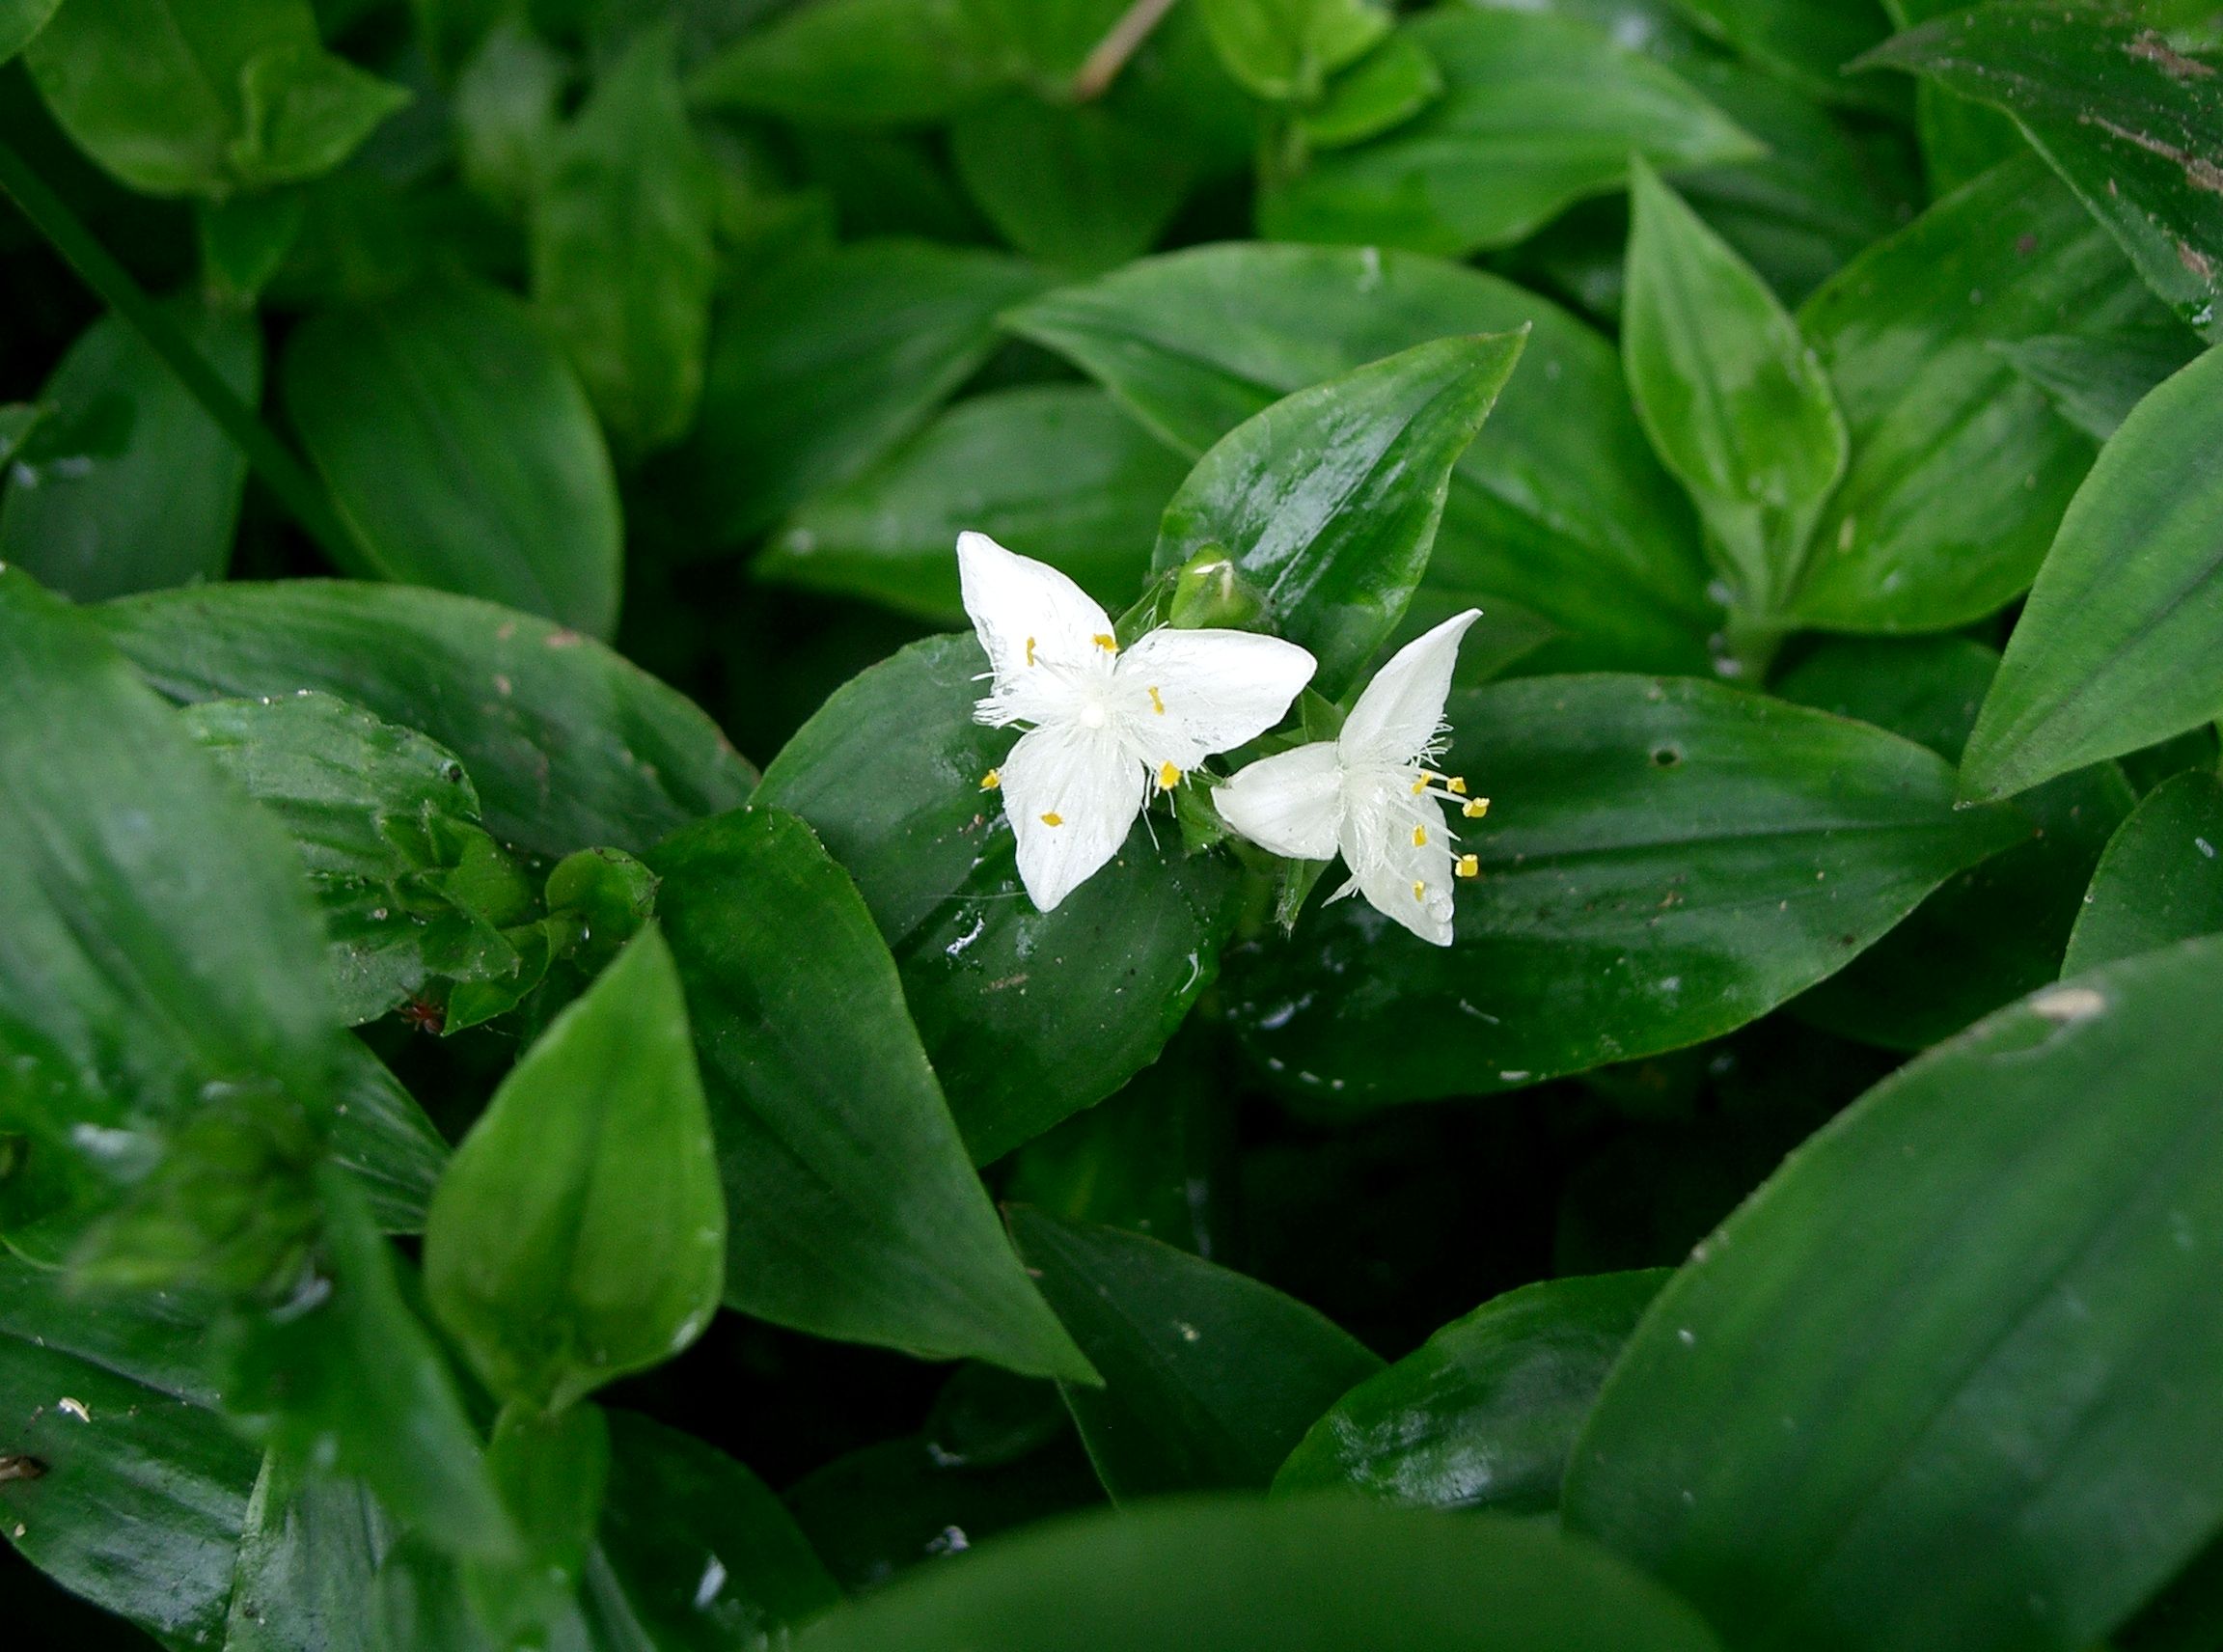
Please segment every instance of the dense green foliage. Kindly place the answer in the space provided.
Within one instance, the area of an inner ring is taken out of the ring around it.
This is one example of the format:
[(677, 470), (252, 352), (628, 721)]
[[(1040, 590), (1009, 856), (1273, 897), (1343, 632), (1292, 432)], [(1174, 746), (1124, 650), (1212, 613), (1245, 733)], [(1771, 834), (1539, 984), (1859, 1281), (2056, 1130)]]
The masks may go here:
[(2190, 1652), (2223, 1643), (2223, 15), (2207, 0), (0, 0), (0, 1643), (268, 1652)]

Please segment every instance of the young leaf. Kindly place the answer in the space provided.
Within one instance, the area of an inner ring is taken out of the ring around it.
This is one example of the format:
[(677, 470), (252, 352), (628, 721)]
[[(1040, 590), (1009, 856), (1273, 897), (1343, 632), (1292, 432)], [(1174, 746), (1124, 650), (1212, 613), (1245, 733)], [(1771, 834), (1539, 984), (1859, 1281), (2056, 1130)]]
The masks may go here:
[(1370, 0), (1198, 0), (1203, 19), (1221, 60), (1232, 77), (1253, 95), (1272, 101), (1309, 101), (1321, 95), (1327, 76), (1367, 53), (1391, 31), (1395, 20), (1390, 12)]
[[(1089, 1379), (1088, 1367), (1022, 1273), (969, 1162), (905, 1007), (893, 966), (855, 888), (799, 819), (773, 809), (752, 807), (676, 834), (651, 856), (662, 881), (659, 899), (700, 1042), (728, 1206), (727, 1301), (743, 1311), (816, 1334), (899, 1348), (929, 1358), (977, 1357), (1026, 1372)], [(793, 937), (808, 932), (812, 946), (798, 952)]]
[[(245, 459), (133, 327), (109, 315), (81, 334), (40, 393), (47, 412), (16, 454), (0, 519), (0, 559), (21, 564), (50, 588), (82, 601), (221, 579), (230, 563), (246, 474)], [(168, 306), (185, 338), (250, 406), (261, 398), (261, 334), (252, 316), (186, 301)]]
[(2223, 1053), (2223, 943), (2205, 941), (2126, 961), (2042, 991), (1899, 1071), (1801, 1149), (1692, 1256), (1646, 1314), (1576, 1446), (1562, 1503), (1569, 1526), (1603, 1539), (1697, 1605), (1738, 1646), (2084, 1647), (2103, 1639), (2206, 1541), (2223, 1515), (2223, 1454), (2215, 1449), (2209, 1374), (2223, 1356), (2223, 1311), (2209, 1288), (2223, 1229), (2223, 1115), (2212, 1075)]
[(1846, 466), (1849, 439), (1826, 375), (1797, 326), (1756, 273), (1638, 159), (1632, 161), (1633, 224), (1629, 246), (1622, 350), (1636, 410), (1662, 462), (1687, 485), (1712, 532), (1711, 539), (1744, 614), (1763, 621), (1780, 611), (1799, 573), (1813, 519)]
[(1010, 1212), (1012, 1235), (1049, 1300), (1103, 1378), (1102, 1389), (1065, 1388), (1065, 1397), (1106, 1489), (1120, 1502), (1173, 1492), (1229, 1489), (1262, 1490), (1304, 1433), (1334, 1400), (1383, 1368), (1381, 1360), (1311, 1308), (1259, 1282), (1152, 1239), (1105, 1226), (1070, 1225), (1028, 1206)]
[(511, 218), (525, 218), (559, 127), (559, 111), (571, 69), (564, 55), (534, 33), (527, 17), (513, 16), (490, 28), (457, 74), (453, 94), (453, 112), (457, 169), (471, 190)]
[(1353, 1488), (1386, 1501), (1431, 1508), (1489, 1508), (1508, 1513), (1546, 1513), (1557, 1507), (1560, 1481), (1578, 1431), (1640, 1315), (1669, 1276), (1663, 1269), (1539, 1281), (1499, 1297), (1437, 1332), (1422, 1348), (1349, 1391), (1315, 1424), (1285, 1461), (1273, 1482), (1276, 1496)]
[(2004, 109), (2123, 247), (2154, 290), (2213, 344), (2223, 338), (2223, 85), (2211, 64), (2176, 52), (2159, 33), (2124, 15), (2030, 0), (2008, 0), (1933, 19), (1869, 53), (1860, 66), (1906, 68), (1957, 94)]
[(1213, 977), (1234, 917), (1235, 879), (1221, 857), (1186, 858), (1168, 834), (1132, 833), (1120, 855), (1050, 913), (1036, 911), (1021, 893), (1009, 829), (979, 783), (1008, 753), (1012, 737), (974, 721), (985, 657), (974, 637), (934, 638), (907, 648), (840, 688), (770, 765), (755, 800), (803, 815), (853, 878), (895, 959), (919, 1032), (974, 1163), (985, 1163), (1110, 1094), (1153, 1060)]
[(1454, 256), (1518, 243), (1582, 199), (1618, 190), (1627, 181), (1632, 151), (1668, 168), (1729, 164), (1759, 155), (1756, 143), (1673, 71), (1618, 46), (1604, 31), (1577, 19), (1505, 10), (1452, 7), (1427, 14), (1400, 29), (1434, 59), (1444, 80), (1444, 95), (1418, 116), (1374, 142), (1315, 156), (1309, 169), (1269, 189), (1259, 204), (1260, 232), (1273, 239), (1375, 244)]
[(1444, 80), (1432, 56), (1407, 33), (1396, 33), (1333, 80), (1319, 102), (1298, 115), (1298, 126), (1312, 149), (1336, 149), (1378, 136), (1409, 121), (1443, 94)]
[(2209, 350), (2147, 397), (2108, 443), (2068, 509), (1981, 713), (1962, 766), (1962, 791), (1971, 798), (2002, 798), (2076, 767), (2165, 739), (2214, 717), (2223, 700), (2211, 664), (2223, 640), (2223, 588), (2214, 549), (2223, 539), (2223, 469), (2213, 461), (2223, 440), (2223, 350)]
[(1002, 1652), (1058, 1652), (1083, 1644), (1094, 1652), (1264, 1652), (1277, 1648), (1372, 1647), (1382, 1652), (1544, 1652), (1610, 1645), (1620, 1652), (1717, 1652), (1718, 1643), (1683, 1603), (1596, 1550), (1545, 1527), (1482, 1517), (1457, 1520), (1331, 1499), (1272, 1503), (1225, 1499), (1167, 1503), (1070, 1521), (1004, 1540), (955, 1566), (927, 1568), (911, 1580), (829, 1613), (798, 1638), (798, 1652), (962, 1652), (990, 1644)]
[(696, 1065), (678, 975), (662, 936), (650, 926), (556, 1020), (518, 1062), (455, 1154), (431, 1204), (425, 1244), (427, 1296), (434, 1311), (497, 1395), (518, 1405), (560, 1410), (617, 1377), (658, 1363), (693, 1341), (716, 1308), (724, 1273), (726, 1216), (708, 1114)]
[(1264, 624), (1312, 651), (1320, 664), (1314, 685), (1324, 696), (1339, 697), (1393, 630), (1426, 569), (1455, 464), (1481, 427), (1520, 357), (1525, 333), (1445, 339), (1423, 344), (1281, 399), (1230, 432), (1203, 456), (1166, 509), (1153, 560), (1154, 571), (1169, 573), (1211, 547), (1231, 554), (1240, 572), (1265, 598)]
[(2027, 835), (2017, 812), (1955, 810), (1951, 768), (1935, 755), (1884, 731), (1702, 681), (1603, 676), (1521, 679), (1453, 696), (1447, 712), (1455, 742), (1441, 763), (1497, 800), (1487, 820), (1459, 822), (1462, 850), (1476, 854), (1480, 877), (1460, 884), (1455, 945), (1434, 949), (1385, 927), (1357, 900), (1312, 909), (1287, 948), (1252, 958), (1228, 991), (1230, 1022), (1277, 1088), (1353, 1104), (1492, 1091), (1681, 1047), (1732, 1031), (1839, 969), (1893, 926), (1942, 880)]
[(2062, 967), (2065, 977), (2189, 938), (2223, 931), (2223, 783), (2211, 771), (2190, 770), (2165, 781), (2144, 799), (2109, 841), (2080, 906)]
[(616, 624), (622, 555), (619, 509), (610, 460), (587, 399), (564, 362), (515, 301), (490, 287), (455, 283), (369, 306), (322, 313), (301, 325), (288, 342), (282, 369), (288, 414), (370, 561), (360, 572), (503, 602), (606, 638)]
[(477, 787), (486, 828), (504, 841), (553, 859), (594, 844), (639, 852), (689, 820), (729, 810), (745, 799), (755, 776), (708, 717), (678, 694), (598, 643), (529, 615), (430, 591), (335, 581), (289, 581), (181, 591), (106, 605), (89, 615), (160, 692), (178, 701), (281, 696), (319, 689), (429, 737), (460, 758)]

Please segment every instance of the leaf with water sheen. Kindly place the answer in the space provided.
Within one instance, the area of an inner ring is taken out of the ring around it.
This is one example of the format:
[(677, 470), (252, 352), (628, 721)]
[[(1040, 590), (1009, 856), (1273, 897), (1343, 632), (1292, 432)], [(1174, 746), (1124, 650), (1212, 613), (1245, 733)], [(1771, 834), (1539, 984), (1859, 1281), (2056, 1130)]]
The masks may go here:
[(2213, 772), (2190, 769), (2164, 782), (2147, 796), (2108, 842), (2080, 906), (2062, 967), (2065, 977), (2194, 937), (2223, 930), (2223, 784)]

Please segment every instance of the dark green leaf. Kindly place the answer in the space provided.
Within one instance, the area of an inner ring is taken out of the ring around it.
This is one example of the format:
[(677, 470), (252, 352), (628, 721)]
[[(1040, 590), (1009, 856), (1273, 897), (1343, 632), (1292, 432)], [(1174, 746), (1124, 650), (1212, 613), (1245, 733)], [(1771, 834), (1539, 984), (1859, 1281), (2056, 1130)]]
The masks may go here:
[(1884, 39), (1890, 23), (1874, 0), (1675, 0), (1701, 29), (1764, 68), (1790, 80), (1813, 97), (1897, 114), (1904, 103), (1887, 85), (1844, 73), (1845, 65)]
[(727, 1298), (736, 1308), (820, 1335), (892, 1346), (931, 1358), (980, 1357), (1026, 1372), (1088, 1378), (1087, 1366), (1025, 1277), (971, 1168), (907, 1013), (893, 966), (854, 886), (799, 820), (775, 809), (751, 808), (679, 833), (651, 857), (662, 881), (658, 906), (672, 939), (700, 1046), (729, 1217)]
[(580, 115), (552, 141), (532, 203), (533, 298), (535, 314), (568, 353), (617, 447), (634, 456), (677, 439), (690, 427), (701, 393), (714, 272), (712, 231), (717, 200), (712, 165), (692, 132), (678, 84), (675, 36), (667, 28), (645, 33), (603, 76)]
[(696, 70), (689, 80), (690, 94), (701, 104), (832, 125), (878, 125), (942, 121), (1004, 82), (1015, 66), (978, 25), (967, 0), (811, 0), (737, 41)]
[(38, 35), (59, 7), (60, 0), (5, 0), (0, 5), (0, 64), (15, 56)]
[(1386, 1501), (1432, 1508), (1487, 1507), (1509, 1513), (1544, 1513), (1557, 1507), (1560, 1480), (1578, 1431), (1639, 1317), (1669, 1276), (1664, 1269), (1540, 1281), (1499, 1297), (1436, 1333), (1422, 1348), (1350, 1391), (1314, 1425), (1281, 1467), (1273, 1485), (1276, 1495), (1353, 1488)]
[(960, 178), (988, 219), (1014, 248), (1052, 264), (1082, 273), (1116, 265), (1149, 249), (1185, 199), (1194, 180), (1194, 168), (1176, 134), (1118, 107), (1102, 103), (1050, 104), (1026, 92), (1013, 92), (961, 113), (951, 130), (951, 152)]
[[(211, 302), (250, 309), (291, 251), (307, 219), (307, 199), (301, 190), (282, 189), (200, 205), (195, 213), (205, 287)], [(252, 405), (261, 399), (259, 389), (244, 399)]]
[(1863, 59), (1863, 67), (1895, 67), (1922, 74), (1943, 88), (2005, 110), (2121, 244), (2154, 290), (2212, 343), (2223, 341), (2217, 307), (2223, 296), (2223, 84), (2212, 65), (2175, 51), (2161, 35), (2127, 14), (2029, 0), (2006, 1), (1939, 17), (1894, 39)]
[(2192, 769), (2167, 780), (2147, 797), (2108, 842), (2075, 920), (2061, 973), (2073, 975), (2192, 937), (2223, 930), (2223, 783), (2211, 772)]
[(991, 1644), (1001, 1652), (1058, 1652), (1083, 1644), (1094, 1652), (1334, 1652), (1362, 1645), (1372, 1652), (1562, 1652), (1608, 1645), (1620, 1652), (1710, 1652), (1718, 1644), (1685, 1606), (1588, 1547), (1547, 1528), (1481, 1516), (1456, 1520), (1333, 1500), (1267, 1503), (1232, 1500), (1170, 1504), (1075, 1521), (1008, 1540), (960, 1565), (931, 1568), (904, 1585), (830, 1614), (799, 1639), (800, 1652), (959, 1652)]
[(433, 1198), (425, 1235), (426, 1289), (433, 1310), (496, 1394), (516, 1404), (559, 1411), (615, 1378), (660, 1363), (686, 1347), (709, 1322), (724, 1280), (726, 1222), (709, 1115), (697, 1072), (679, 977), (662, 935), (650, 926), (549, 1027), (518, 1062), (457, 1150)]
[(1066, 1399), (1102, 1481), (1114, 1500), (1125, 1501), (1166, 1493), (1221, 1489), (1263, 1490), (1306, 1429), (1340, 1396), (1383, 1368), (1381, 1360), (1311, 1308), (1256, 1280), (1149, 1238), (1107, 1226), (1069, 1225), (1029, 1206), (1010, 1212), (1013, 1236), (1042, 1290), (1104, 1379), (1102, 1389), (1065, 1388)]
[(1033, 293), (1040, 282), (1026, 266), (1004, 257), (918, 243), (864, 242), (796, 262), (750, 285), (722, 307), (716, 318), (700, 430), (672, 461), (672, 479), (721, 543), (746, 539), (808, 498), (856, 478), (917, 428), (986, 358), (995, 344), (995, 315)]
[(602, 843), (639, 852), (686, 821), (734, 807), (746, 797), (754, 773), (705, 715), (675, 693), (598, 644), (528, 615), (433, 592), (339, 582), (243, 584), (133, 599), (94, 611), (93, 616), (159, 691), (178, 701), (271, 697), (318, 688), (427, 735), (458, 756), (478, 787), (487, 828), (503, 840), (549, 857)]
[(1394, 27), (1394, 15), (1375, 0), (1197, 0), (1214, 46), (1231, 76), (1254, 96), (1275, 101), (1307, 101), (1319, 96), (1327, 76), (1368, 52)]
[(1160, 514), (1186, 473), (1183, 463), (1096, 388), (1043, 384), (999, 391), (958, 402), (864, 476), (813, 498), (791, 516), (755, 564), (763, 577), (820, 590), (863, 594), (932, 621), (963, 623), (954, 547), (958, 533), (970, 528), (1067, 572), (1112, 612), (1131, 604), (1143, 579)]
[(380, 1563), (396, 1538), (392, 1522), (359, 1481), (297, 1474), (275, 1456), (265, 1459), (244, 1514), (224, 1652), (383, 1652), (365, 1606)]
[(2035, 160), (2025, 157), (1983, 176), (1852, 263), (1801, 308), (1801, 325), (1827, 368), (1852, 433), (1852, 464), (1819, 524), (1794, 618), (1836, 629), (1901, 632), (1951, 628), (1994, 611), (2028, 585), (2090, 457), (2090, 442), (2059, 418), (1992, 345), (2072, 329), (2101, 329), (2160, 313), (2103, 234)]
[(455, 79), (453, 112), (457, 166), (465, 181), (480, 196), (513, 216), (523, 217), (532, 204), (537, 181), (559, 128), (559, 107), (570, 71), (564, 56), (540, 39), (522, 19), (511, 17), (488, 31)]
[(1259, 207), (1261, 232), (1276, 239), (1367, 243), (1456, 256), (1520, 242), (1578, 201), (1623, 187), (1633, 151), (1665, 169), (1723, 164), (1757, 156), (1756, 143), (1670, 69), (1620, 48), (1602, 31), (1576, 20), (1518, 12), (1453, 7), (1431, 13), (1404, 29), (1436, 63), (1446, 84), (1443, 96), (1415, 119), (1371, 144), (1316, 155), (1309, 169), (1266, 193)]
[(1331, 149), (1364, 141), (1406, 123), (1443, 94), (1444, 80), (1432, 56), (1408, 34), (1399, 32), (1335, 78), (1321, 101), (1298, 118), (1306, 142), (1316, 149)]
[(1523, 371), (1506, 389), (1501, 409), (1459, 462), (1424, 590), (1449, 586), (1490, 610), (1492, 595), (1507, 598), (1570, 634), (1551, 656), (1555, 664), (1703, 669), (1703, 637), (1715, 621), (1690, 509), (1655, 460), (1631, 408), (1612, 346), (1551, 303), (1487, 274), (1417, 256), (1355, 249), (1234, 245), (1173, 254), (1036, 300), (1009, 317), (1015, 330), (1074, 359), (1149, 427), (1193, 456), (1282, 396), (1444, 335), (1530, 331)]
[[(23, 565), (50, 587), (82, 601), (222, 578), (231, 559), (245, 477), (245, 459), (133, 328), (110, 315), (82, 334), (40, 393), (48, 414), (29, 434), (15, 459), (0, 520), (0, 558)], [(252, 316), (182, 301), (170, 309), (185, 337), (250, 405), (260, 398), (262, 337)]]
[(2127, 327), (2102, 333), (2047, 335), (1996, 345), (2019, 373), (2045, 394), (2061, 416), (2100, 443), (2110, 439), (2139, 401), (2199, 353), (2193, 335), (2172, 324), (2152, 327)]
[(377, 1225), (387, 1232), (422, 1232), (430, 1198), (451, 1154), (447, 1143), (412, 1096), (374, 1055), (351, 1039), (343, 1045), (328, 1151), (333, 1160), (355, 1176)]
[(621, 523), (610, 460), (586, 398), (566, 365), (517, 303), (492, 288), (460, 284), (421, 290), (375, 305), (324, 313), (294, 331), (282, 365), (288, 410), (305, 445), (356, 533), (369, 565), (357, 571), (503, 602), (603, 637), (616, 625), (621, 560)]
[(1166, 508), (1152, 564), (1164, 575), (1210, 549), (1232, 554), (1239, 571), (1264, 596), (1266, 625), (1310, 650), (1320, 663), (1314, 686), (1330, 698), (1340, 696), (1395, 627), (1428, 564), (1454, 466), (1480, 429), (1522, 354), (1525, 333), (1440, 339), (1278, 400), (1227, 434), (1204, 455)]
[(1010, 736), (973, 721), (985, 657), (973, 637), (944, 637), (915, 645), (838, 690), (770, 766), (755, 800), (802, 814), (853, 877), (896, 960), (913, 1016), (974, 1161), (985, 1163), (1112, 1092), (1153, 1060), (1216, 973), (1220, 948), (1233, 922), (1234, 877), (1218, 858), (1184, 859), (1168, 832), (1160, 845), (1139, 828), (1118, 857), (1049, 914), (1022, 898), (1007, 824), (979, 781), (1008, 753)]
[(2069, 770), (2167, 738), (2213, 718), (2223, 698), (2209, 668), (2223, 632), (2223, 350), (2210, 350), (2146, 398), (2108, 443), (2068, 509), (1981, 713), (1963, 764), (1962, 792), (1978, 799), (2010, 795)]
[(2129, 960), (2045, 990), (1901, 1070), (1806, 1145), (1695, 1254), (1647, 1313), (1576, 1447), (1563, 1503), (1570, 1525), (1604, 1538), (1691, 1600), (1742, 1647), (2079, 1648), (2102, 1639), (2203, 1544), (2223, 1515), (2223, 1458), (2212, 1448), (2210, 1373), (2223, 1356), (2223, 1316), (2207, 1286), (2223, 1225), (2223, 1122), (2212, 1074), (2223, 1050), (2223, 946), (2209, 941)]
[(1952, 769), (1934, 754), (1880, 730), (1702, 681), (1606, 676), (1522, 679), (1453, 696), (1447, 714), (1455, 736), (1444, 764), (1496, 802), (1486, 821), (1461, 823), (1462, 847), (1478, 855), (1480, 878), (1461, 884), (1455, 945), (1438, 950), (1407, 936), (1357, 899), (1311, 910), (1289, 946), (1249, 958), (1231, 994), (1231, 1019), (1279, 1088), (1357, 1102), (1485, 1092), (1681, 1047), (1733, 1030), (1846, 965), (1951, 874), (2017, 840), (2028, 830), (2017, 812), (1955, 811)]

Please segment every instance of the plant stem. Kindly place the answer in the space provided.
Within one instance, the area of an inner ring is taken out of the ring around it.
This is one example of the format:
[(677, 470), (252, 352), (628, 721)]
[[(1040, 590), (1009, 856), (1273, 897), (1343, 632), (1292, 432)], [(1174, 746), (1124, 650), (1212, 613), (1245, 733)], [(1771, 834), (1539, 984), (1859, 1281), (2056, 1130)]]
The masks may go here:
[(232, 441), (244, 453), (251, 467), (299, 525), (338, 566), (348, 569), (364, 567), (368, 559), (317, 479), (217, 373), (159, 306), (12, 147), (0, 141), (0, 188), (104, 303), (138, 333)]
[(1076, 101), (1087, 102), (1103, 95), (1135, 52), (1167, 14), (1176, 0), (1136, 0), (1089, 53), (1071, 82), (1071, 95)]

